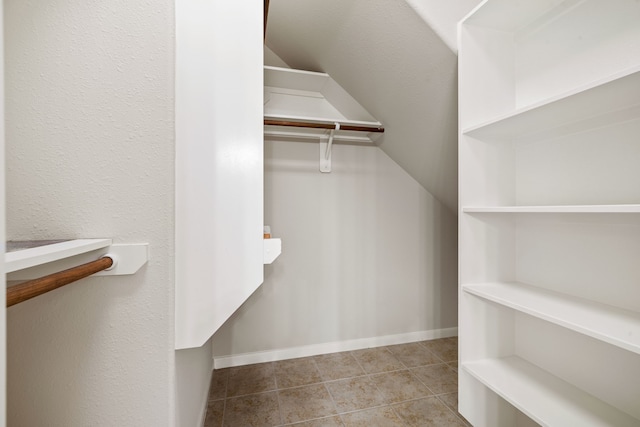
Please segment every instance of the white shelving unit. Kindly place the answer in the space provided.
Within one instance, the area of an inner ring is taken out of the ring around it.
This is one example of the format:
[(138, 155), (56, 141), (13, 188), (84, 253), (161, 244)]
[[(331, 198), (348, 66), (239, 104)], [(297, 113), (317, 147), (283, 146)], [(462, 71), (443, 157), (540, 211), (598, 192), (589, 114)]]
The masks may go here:
[(640, 426), (640, 233), (640, 52), (640, 3), (633, 0), (485, 0), (459, 24), (459, 86), (460, 102), (459, 168), (460, 172), (459, 251), (460, 268), (459, 319), (460, 350), (459, 411), (475, 426)]

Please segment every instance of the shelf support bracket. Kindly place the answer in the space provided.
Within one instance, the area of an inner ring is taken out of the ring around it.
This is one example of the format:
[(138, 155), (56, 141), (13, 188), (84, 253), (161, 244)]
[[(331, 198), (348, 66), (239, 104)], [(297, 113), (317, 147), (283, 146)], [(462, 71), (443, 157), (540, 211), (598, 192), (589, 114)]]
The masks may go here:
[(327, 173), (331, 173), (331, 153), (332, 147), (335, 131), (340, 130), (340, 123), (335, 122), (335, 128), (330, 130), (328, 142), (323, 142), (323, 140), (320, 141), (320, 172)]

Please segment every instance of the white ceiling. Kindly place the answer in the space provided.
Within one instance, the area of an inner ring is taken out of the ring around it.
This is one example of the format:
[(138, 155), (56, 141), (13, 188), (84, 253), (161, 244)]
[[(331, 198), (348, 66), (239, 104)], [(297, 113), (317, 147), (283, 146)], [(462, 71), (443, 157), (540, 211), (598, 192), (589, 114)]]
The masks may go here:
[[(420, 15), (404, 0), (271, 0), (267, 27), (266, 44), (292, 68), (329, 73), (333, 78), (385, 126), (386, 132), (379, 141), (380, 147), (426, 189), (451, 210), (457, 213), (457, 56), (424, 19), (425, 10), (420, 10)], [(467, 8), (479, 0), (463, 0)]]

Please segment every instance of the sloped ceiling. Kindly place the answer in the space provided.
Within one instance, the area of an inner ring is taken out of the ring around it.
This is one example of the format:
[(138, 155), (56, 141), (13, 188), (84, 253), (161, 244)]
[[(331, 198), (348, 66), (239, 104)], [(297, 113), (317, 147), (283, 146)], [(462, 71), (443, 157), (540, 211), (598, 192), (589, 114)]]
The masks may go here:
[(457, 210), (457, 56), (416, 11), (404, 0), (271, 0), (266, 38), (266, 45), (293, 68), (328, 73), (386, 127), (386, 132), (378, 142), (381, 149), (386, 153), (455, 214)]

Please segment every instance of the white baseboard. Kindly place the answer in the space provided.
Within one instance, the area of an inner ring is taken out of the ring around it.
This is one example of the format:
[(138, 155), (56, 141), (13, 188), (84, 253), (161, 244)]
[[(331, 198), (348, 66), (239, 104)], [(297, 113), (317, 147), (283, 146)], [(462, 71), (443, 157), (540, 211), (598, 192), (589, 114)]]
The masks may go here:
[(401, 334), (334, 342), (281, 349), (224, 356), (214, 356), (214, 368), (216, 369), (260, 363), (312, 356), (337, 352), (357, 350), (388, 345), (392, 345), (457, 336), (458, 332), (457, 327), (425, 331), (421, 331)]

